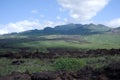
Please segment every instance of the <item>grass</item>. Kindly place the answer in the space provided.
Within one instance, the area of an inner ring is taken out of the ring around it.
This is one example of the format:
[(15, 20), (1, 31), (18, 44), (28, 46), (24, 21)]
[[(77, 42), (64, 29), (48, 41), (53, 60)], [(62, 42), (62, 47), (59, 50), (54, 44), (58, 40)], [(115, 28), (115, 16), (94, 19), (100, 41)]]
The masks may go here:
[(120, 62), (120, 55), (115, 55), (113, 56), (107, 56), (95, 57), (89, 58), (91, 57), (87, 58), (59, 58), (55, 60), (54, 66), (56, 70), (62, 70), (73, 71), (78, 70), (84, 67), (92, 67), (94, 69), (102, 68), (103, 67), (108, 66), (108, 64), (115, 62)]
[[(65, 48), (69, 48), (84, 49), (96, 49), (101, 48), (99, 49), (104, 48), (110, 49), (113, 48), (120, 48), (120, 35), (108, 34), (97, 34), (99, 35), (95, 35), (85, 36), (84, 37), (78, 36), (76, 37), (77, 39), (65, 40), (54, 40), (48, 41), (50, 40), (46, 41), (38, 41), (22, 43), (18, 44), (19, 45), (28, 47), (43, 48), (63, 48), (61, 47)], [(53, 35), (48, 36), (46, 37), (49, 38), (54, 39), (60, 37), (58, 38), (62, 37), (60, 38), (65, 37), (63, 38), (68, 37), (66, 38), (70, 37), (69, 38), (75, 38), (75, 37), (73, 37), (73, 34), (72, 37), (65, 35), (66, 36), (61, 35), (63, 36), (58, 35), (60, 36)], [(82, 40), (86, 41), (84, 42), (80, 41)]]
[[(9, 48), (3, 48), (1, 47), (2, 52), (3, 51), (7, 49), (10, 49), (8, 50), (12, 49), (25, 48), (23, 47), (27, 48), (25, 47), (32, 49), (38, 49), (42, 51), (46, 51), (47, 48), (68, 48), (72, 49), (70, 48), (75, 49), (103, 49), (107, 48), (105, 49), (118, 48), (116, 49), (120, 48), (120, 35), (118, 34), (98, 34), (96, 35), (83, 36), (77, 35), (53, 35), (39, 36), (34, 37), (33, 39), (37, 40), (36, 41), (31, 40), (27, 41), (23, 42), (25, 41), (22, 41), (22, 39), (25, 40), (24, 38), (27, 38), (27, 36), (22, 36), (18, 37), (17, 35), (16, 39), (17, 38), (21, 39), (19, 43), (19, 41), (9, 42), (11, 43), (6, 42), (5, 45), (6, 46)], [(5, 36), (4, 38), (3, 36), (4, 39), (15, 38), (15, 37), (16, 36), (10, 37)], [(38, 39), (37, 39), (38, 37), (41, 38), (41, 37), (44, 38), (44, 40)], [(46, 40), (48, 39), (53, 39), (51, 40)], [(0, 44), (0, 46), (4, 45), (2, 44)], [(2, 37), (0, 38), (2, 39)], [(60, 37), (60, 41), (59, 39)]]
[(114, 45), (118, 44), (120, 47), (120, 35), (118, 34), (100, 34), (102, 35), (99, 34), (97, 35), (93, 35), (85, 37), (85, 41), (86, 39), (88, 41), (89, 39), (89, 42), (97, 44), (116, 44)]
[[(37, 48), (41, 49), (52, 48), (69, 48), (84, 49), (96, 49), (101, 48), (99, 49), (104, 48), (110, 49), (113, 48), (120, 48), (120, 36), (118, 35), (90, 35), (92, 36), (88, 36), (82, 37), (82, 38), (83, 41), (83, 38), (86, 42), (87, 43), (83, 42), (85, 43), (77, 41), (80, 40), (81, 37), (77, 37), (77, 39), (79, 40), (53, 40), (49, 41), (50, 40), (44, 41), (35, 41), (19, 43), (13, 45), (13, 46), (22, 47), (24, 46), (25, 47)], [(53, 36), (51, 35), (46, 37), (49, 38), (53, 38), (51, 39), (56, 38), (57, 38), (57, 36), (54, 35)], [(58, 38), (59, 37), (60, 37), (59, 35)]]
[(5, 75), (10, 73), (14, 71), (22, 72), (29, 71), (31, 73), (39, 72), (44, 71), (53, 71), (60, 70), (73, 71), (78, 70), (82, 68), (87, 66), (91, 67), (95, 69), (101, 68), (106, 66), (110, 63), (116, 62), (120, 62), (120, 55), (116, 55), (112, 56), (106, 56), (96, 57), (80, 58), (72, 58), (64, 57), (56, 59), (52, 62), (51, 62), (48, 60), (32, 59), (19, 59), (24, 61), (26, 62), (20, 65), (13, 65), (11, 64), (13, 60), (14, 59), (10, 59), (2, 58), (0, 60), (0, 75)]
[[(96, 35), (83, 36), (77, 35), (55, 35), (39, 36), (33, 37), (37, 39), (35, 40), (37, 41), (28, 40), (30, 41), (20, 41), (22, 42), (17, 41), (9, 43), (7, 41), (4, 45), (9, 47), (7, 48), (3, 47), (0, 47), (0, 52), (11, 51), (11, 50), (17, 52), (19, 48), (30, 48), (32, 52), (34, 49), (38, 49), (42, 51), (46, 51), (47, 48), (62, 48), (79, 49), (103, 49), (120, 48), (120, 35), (118, 34), (98, 34)], [(42, 61), (39, 59), (20, 59), (26, 62), (20, 65), (13, 65), (11, 64), (13, 60), (12, 59), (0, 58), (0, 75), (3, 75), (8, 74), (14, 71), (25, 72), (26, 70), (30, 72), (31, 73), (43, 71), (47, 71), (64, 70), (78, 70), (83, 67), (88, 66), (92, 67), (93, 68), (100, 68), (108, 65), (109, 63), (114, 62), (120, 62), (120, 55), (117, 55), (113, 56), (109, 56), (95, 57), (89, 58), (91, 57), (85, 58), (59, 58), (54, 60), (54, 63), (52, 63), (47, 60)], [(20, 38), (18, 39), (30, 38), (27, 36), (0, 36), (0, 39), (8, 39), (9, 41), (9, 38)], [(53, 40), (38, 40), (37, 38), (41, 38), (42, 37), (46, 39), (53, 39)], [(59, 40), (54, 40), (55, 39), (57, 39), (58, 38), (62, 38)], [(1, 41), (0, 46), (2, 46), (3, 45)]]
[(72, 71), (78, 70), (86, 65), (86, 64), (85, 60), (74, 58), (58, 58), (60, 59), (56, 59), (54, 65), (56, 70), (65, 70), (69, 71), (74, 70)]
[(14, 60), (11, 59), (1, 58), (0, 61), (0, 75), (5, 75), (15, 71), (16, 73), (16, 71), (21, 72), (29, 71), (31, 73), (44, 71), (48, 70), (46, 71), (51, 70), (53, 70), (53, 68), (50, 63), (46, 61), (42, 61), (38, 59), (20, 59), (26, 62), (20, 65), (12, 65), (12, 61)]

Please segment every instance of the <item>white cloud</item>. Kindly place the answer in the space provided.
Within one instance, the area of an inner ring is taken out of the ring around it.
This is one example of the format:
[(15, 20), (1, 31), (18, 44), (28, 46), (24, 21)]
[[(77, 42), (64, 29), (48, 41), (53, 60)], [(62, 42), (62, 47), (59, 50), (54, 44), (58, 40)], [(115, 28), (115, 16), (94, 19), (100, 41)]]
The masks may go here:
[(0, 28), (0, 34), (2, 34), (14, 32), (19, 32), (27, 30), (35, 29), (36, 28), (41, 29), (42, 28), (40, 23), (38, 22), (40, 21), (35, 20), (37, 21), (32, 21), (25, 20), (21, 21), (13, 23), (9, 23), (4, 25), (0, 25), (1, 30)]
[(31, 13), (36, 14), (40, 11), (37, 10), (32, 10)]
[(13, 23), (3, 24), (5, 25), (1, 24), (0, 25), (0, 34), (4, 34), (14, 32), (20, 32), (28, 30), (37, 29), (42, 29), (48, 26), (51, 27), (53, 27), (59, 25), (65, 24), (65, 22), (61, 22), (47, 21), (43, 21), (43, 24), (42, 22), (41, 24), (39, 20), (28, 21), (30, 20), (22, 20), (24, 21), (19, 21), (14, 23), (12, 22)]
[(8, 31), (2, 30), (0, 30), (0, 34), (4, 34), (9, 32)]
[(79, 20), (80, 21), (85, 21), (89, 20), (93, 17), (97, 15), (96, 14), (100, 11), (107, 5), (110, 0), (57, 0), (58, 2), (64, 9), (69, 10), (70, 14), (70, 17), (77, 21)]
[(113, 28), (120, 27), (120, 18), (116, 18), (118, 19), (114, 19), (105, 23), (106, 25)]

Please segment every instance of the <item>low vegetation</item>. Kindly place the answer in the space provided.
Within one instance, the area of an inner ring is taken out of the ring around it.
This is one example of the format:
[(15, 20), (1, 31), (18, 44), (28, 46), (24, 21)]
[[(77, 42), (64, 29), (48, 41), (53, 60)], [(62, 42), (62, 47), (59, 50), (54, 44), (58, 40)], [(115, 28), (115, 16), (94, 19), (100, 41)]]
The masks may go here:
[(33, 51), (34, 49), (38, 49), (42, 51), (46, 51), (47, 48), (62, 48), (79, 49), (109, 49), (114, 48), (119, 49), (120, 47), (120, 38), (119, 34), (114, 34), (110, 33), (112, 34), (102, 34), (88, 35), (84, 36), (76, 35), (54, 35), (38, 36), (16, 36), (8, 37), (8, 38), (3, 36), (3, 38), (1, 35), (0, 42), (0, 51), (7, 51), (11, 50), (14, 51), (12, 50), (19, 51), (17, 50), (23, 48), (30, 49)]
[(78, 70), (84, 66), (86, 65), (86, 64), (85, 60), (81, 59), (73, 58), (58, 58), (60, 59), (56, 59), (54, 65), (56, 70), (63, 70), (72, 71), (70, 70), (74, 71)]
[[(114, 63), (119, 62), (120, 62), (120, 55), (115, 55), (113, 56), (103, 56), (99, 57), (85, 58), (72, 58), (64, 57), (56, 59), (53, 60), (53, 61), (45, 59), (44, 60), (36, 59), (13, 59), (1, 58), (0, 61), (0, 75), (4, 75), (9, 74), (12, 72), (24, 72), (29, 71), (31, 73), (46, 71), (57, 71), (55, 70), (60, 71), (76, 71), (81, 69), (85, 67), (92, 67), (93, 69), (97, 69), (107, 66), (111, 63), (114, 62)], [(23, 61), (23, 63), (18, 64), (14, 64), (14, 61)]]

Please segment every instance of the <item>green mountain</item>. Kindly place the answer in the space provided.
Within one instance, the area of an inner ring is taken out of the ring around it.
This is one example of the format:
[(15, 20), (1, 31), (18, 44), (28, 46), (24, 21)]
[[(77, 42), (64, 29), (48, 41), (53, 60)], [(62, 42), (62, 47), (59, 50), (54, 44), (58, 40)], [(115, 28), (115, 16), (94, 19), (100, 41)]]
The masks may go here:
[(35, 29), (36, 30), (31, 30), (19, 33), (21, 35), (50, 35), (53, 34), (51, 35), (55, 34), (68, 35), (83, 35), (98, 34), (102, 34), (103, 33), (111, 30), (112, 29), (104, 25), (100, 24), (97, 25), (93, 24), (84, 24), (86, 25), (78, 24), (66, 24), (68, 25), (63, 25), (55, 26), (54, 28), (48, 27), (44, 28), (43, 30), (39, 30)]
[(120, 33), (120, 27), (119, 27), (117, 28), (116, 28), (112, 30), (114, 34), (115, 33)]
[(35, 29), (36, 30), (30, 30), (19, 33), (13, 33), (0, 36), (0, 51), (4, 51), (5, 49), (9, 50), (13, 49), (17, 50), (16, 49), (26, 48), (31, 49), (39, 49), (43, 51), (49, 48), (68, 48), (75, 49), (102, 49), (107, 48), (105, 49), (118, 48), (116, 49), (120, 48), (120, 27), (118, 28), (110, 28), (101, 24), (95, 25), (97, 24), (84, 24), (86, 25), (78, 24), (66, 24), (68, 25), (63, 25), (55, 26), (54, 28), (48, 27), (44, 28), (43, 30), (39, 30)]
[(105, 33), (112, 34), (116, 34), (120, 35), (120, 27), (116, 27), (118, 28), (112, 28), (105, 32)]
[(72, 24), (62, 25), (57, 26), (53, 29), (58, 30), (69, 30), (77, 28), (83, 25), (79, 24), (80, 25), (74, 24), (70, 23)]

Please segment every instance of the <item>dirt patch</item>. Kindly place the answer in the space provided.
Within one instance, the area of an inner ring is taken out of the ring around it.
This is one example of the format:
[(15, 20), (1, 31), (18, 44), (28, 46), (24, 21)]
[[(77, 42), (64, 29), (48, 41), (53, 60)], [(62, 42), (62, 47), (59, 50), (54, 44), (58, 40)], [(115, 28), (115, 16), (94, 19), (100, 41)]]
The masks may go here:
[(4, 53), (1, 53), (0, 55), (0, 59), (1, 57), (12, 58), (18, 58), (16, 59), (23, 58), (32, 58), (47, 59), (54, 59), (60, 57), (65, 57), (63, 56), (75, 58), (90, 57), (94, 57), (101, 56), (105, 55), (103, 56), (108, 55), (113, 55), (120, 54), (120, 49), (103, 49), (89, 50), (77, 50), (63, 49), (48, 49), (48, 52), (47, 53), (43, 52), (39, 52), (37, 49), (36, 52), (32, 52), (26, 51), (24, 50), (17, 53), (8, 52)]
[(18, 59), (14, 60), (10, 63), (13, 65), (19, 65), (24, 63), (26, 61), (20, 60), (16, 60)]
[(6, 76), (0, 77), (0, 80), (31, 80), (31, 76), (30, 75), (25, 73), (14, 72), (12, 73), (11, 74)]

